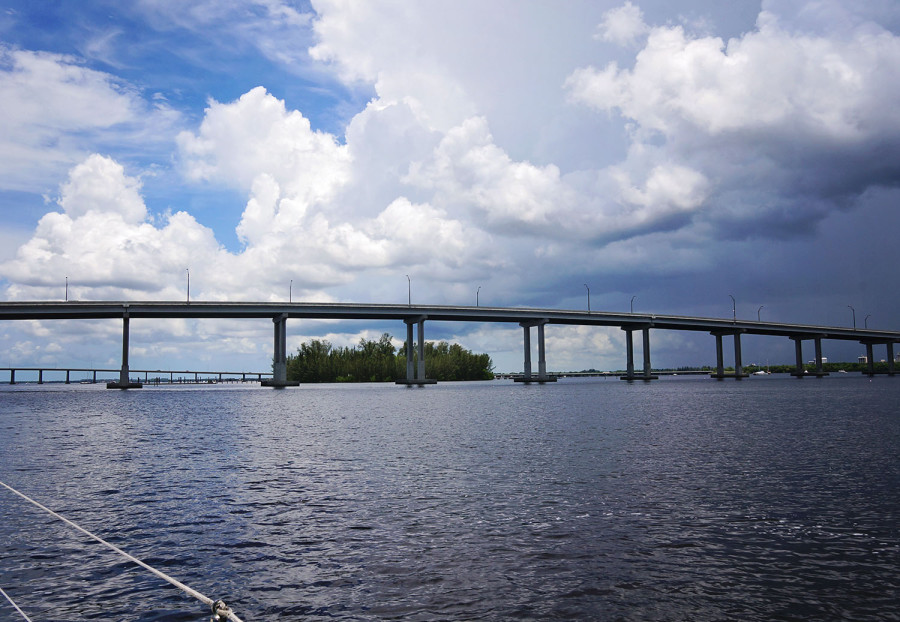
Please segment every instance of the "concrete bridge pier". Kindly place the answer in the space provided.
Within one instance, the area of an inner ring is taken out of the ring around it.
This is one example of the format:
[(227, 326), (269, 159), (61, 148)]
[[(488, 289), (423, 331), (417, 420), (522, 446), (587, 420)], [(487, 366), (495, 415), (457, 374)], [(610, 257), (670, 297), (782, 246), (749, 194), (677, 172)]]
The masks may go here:
[[(720, 380), (727, 378), (733, 378), (737, 380), (749, 377), (749, 374), (743, 373), (740, 335), (744, 331), (741, 329), (731, 329), (733, 330), (714, 331), (710, 333), (716, 338), (716, 353), (717, 359), (716, 372), (710, 377)], [(722, 337), (726, 335), (733, 335), (734, 343), (735, 370), (734, 374), (726, 374), (724, 370), (723, 349)]]
[[(426, 379), (425, 362), (425, 348), (424, 323), (427, 318), (425, 315), (404, 320), (407, 329), (406, 350), (406, 378), (397, 379), (395, 384), (423, 386), (427, 384), (437, 384), (436, 379)], [(414, 346), (414, 324), (417, 325), (418, 342)], [(418, 365), (415, 361), (416, 352), (418, 356)]]
[(274, 329), (273, 356), (273, 378), (270, 380), (263, 380), (260, 385), (279, 389), (289, 386), (298, 386), (300, 381), (288, 381), (286, 371), (286, 326), (287, 314), (281, 314), (273, 318)]
[[(626, 375), (620, 377), (621, 380), (631, 381), (638, 380), (650, 381), (659, 378), (652, 374), (652, 370), (650, 354), (649, 330), (651, 325), (649, 325), (633, 327), (632, 326), (622, 327), (622, 330), (626, 332)], [(633, 339), (633, 331), (641, 329), (642, 333), (643, 365), (643, 371), (641, 375), (636, 375), (634, 368)]]
[(891, 376), (895, 375), (895, 371), (893, 341), (867, 340), (859, 342), (866, 346), (867, 368), (863, 373), (871, 377), (875, 375), (873, 347), (874, 345), (883, 343), (886, 347), (887, 360), (887, 375)]
[(797, 335), (790, 337), (795, 343), (795, 358), (796, 364), (795, 371), (791, 372), (791, 375), (800, 378), (806, 376), (823, 377), (829, 374), (823, 370), (822, 352), (821, 341), (824, 335), (817, 335), (812, 337), (815, 345), (815, 370), (812, 372), (806, 372), (803, 361), (802, 348), (802, 340), (811, 338), (808, 335), (804, 336)]
[(118, 382), (107, 382), (107, 389), (122, 389), (141, 388), (142, 384), (138, 382), (131, 382), (129, 376), (129, 363), (128, 359), (129, 349), (129, 325), (130, 319), (126, 310), (123, 318), (122, 363)]
[(10, 369), (10, 379), (9, 383), (10, 385), (14, 385), (16, 384), (15, 377), (15, 369)]
[[(557, 382), (557, 377), (547, 375), (545, 340), (545, 325), (549, 322), (546, 320), (539, 320), (528, 322), (521, 322), (520, 325), (523, 329), (523, 339), (524, 355), (523, 376), (520, 378), (514, 378), (514, 382), (521, 382), (527, 384), (534, 382), (541, 384), (548, 382)], [(532, 376), (531, 345), (531, 328), (537, 326), (538, 340), (538, 372), (537, 376)]]

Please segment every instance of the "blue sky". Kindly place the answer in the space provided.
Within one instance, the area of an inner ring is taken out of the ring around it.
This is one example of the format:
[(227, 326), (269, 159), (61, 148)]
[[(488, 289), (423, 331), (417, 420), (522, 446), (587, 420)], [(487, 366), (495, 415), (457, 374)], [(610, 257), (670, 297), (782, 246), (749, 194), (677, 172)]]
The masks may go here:
[[(741, 318), (847, 326), (854, 306), (859, 325), (899, 329), (896, 268), (900, 156), (900, 8), (892, 1), (638, 2), (295, 2), (271, 0), (79, 2), (0, 2), (0, 297), (7, 300), (62, 300), (67, 276), (70, 297), (80, 299), (181, 300), (189, 268), (193, 300), (287, 300), (329, 301), (404, 302), (409, 273), (415, 302), (474, 305), (477, 287), (481, 305), (585, 308), (588, 284), (593, 310), (635, 311), (730, 317), (732, 294)], [(133, 366), (267, 368), (272, 327), (244, 322), (160, 322), (132, 325)], [(6, 365), (118, 365), (117, 323), (4, 324), (0, 330)], [(548, 363), (551, 369), (622, 368), (625, 336), (615, 329), (548, 328)], [(514, 327), (429, 324), (427, 338), (449, 339), (491, 354), (501, 370), (521, 368), (520, 330)], [(655, 366), (713, 364), (713, 337), (656, 332), (651, 341)], [(315, 336), (345, 346), (387, 331), (402, 339), (403, 326), (294, 322), (288, 327), (291, 347)], [(744, 361), (792, 361), (791, 341), (748, 337)], [(861, 346), (825, 342), (829, 359), (855, 360)]]

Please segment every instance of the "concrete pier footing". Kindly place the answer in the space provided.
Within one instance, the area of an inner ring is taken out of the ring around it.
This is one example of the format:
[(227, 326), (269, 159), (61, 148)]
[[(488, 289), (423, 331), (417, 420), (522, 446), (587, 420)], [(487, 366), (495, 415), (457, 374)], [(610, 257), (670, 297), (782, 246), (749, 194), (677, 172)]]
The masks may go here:
[[(859, 341), (866, 347), (866, 354), (867, 364), (866, 369), (862, 373), (870, 377), (881, 374), (882, 375), (894, 376), (896, 374), (894, 356), (894, 348), (893, 350), (894, 341), (868, 340)], [(873, 346), (883, 344), (886, 346), (887, 361), (887, 371), (876, 371), (874, 368), (874, 355)]]
[[(626, 332), (626, 374), (619, 379), (631, 382), (639, 380), (644, 381), (648, 381), (658, 379), (658, 375), (652, 374), (652, 370), (650, 354), (650, 350), (649, 331), (651, 324), (641, 326), (627, 327), (622, 327), (622, 330)], [(633, 332), (640, 329), (642, 333), (643, 365), (643, 370), (641, 374), (635, 374), (633, 347)]]
[[(740, 335), (744, 331), (741, 329), (713, 331), (709, 333), (716, 337), (716, 357), (717, 359), (716, 372), (710, 374), (710, 377), (717, 380), (730, 379), (741, 380), (749, 377), (749, 374), (743, 373)], [(734, 373), (726, 373), (724, 369), (723, 344), (722, 338), (724, 335), (733, 335), (734, 341), (734, 354), (735, 360), (734, 369)]]
[[(558, 381), (556, 377), (548, 375), (547, 371), (545, 341), (545, 325), (549, 322), (546, 320), (535, 320), (537, 321), (520, 322), (520, 325), (523, 329), (523, 347), (524, 351), (523, 376), (514, 378), (514, 382), (522, 383), (527, 385), (532, 383), (541, 384)], [(531, 328), (537, 326), (538, 338), (538, 375), (533, 375), (532, 370), (531, 347)]]
[[(395, 380), (395, 384), (410, 386), (420, 386), (437, 384), (437, 380), (426, 378), (424, 323), (428, 316), (417, 316), (417, 317), (405, 319), (407, 336), (406, 343), (406, 377)], [(414, 323), (417, 327), (418, 341), (414, 343)], [(416, 356), (419, 360), (416, 366)]]
[[(795, 343), (795, 369), (790, 375), (798, 378), (809, 377), (815, 377), (819, 378), (830, 375), (823, 370), (823, 358), (822, 354), (821, 339), (826, 335), (812, 336), (807, 335), (799, 336), (790, 337)], [(814, 340), (815, 348), (815, 369), (811, 371), (806, 370), (803, 362), (802, 343), (803, 339), (810, 339)]]
[(129, 369), (129, 326), (130, 320), (127, 310), (123, 316), (122, 364), (120, 371), (120, 376), (118, 381), (106, 383), (107, 389), (133, 389), (142, 388), (143, 384), (139, 382), (132, 382), (130, 378)]
[(283, 388), (291, 386), (299, 386), (299, 381), (287, 381), (286, 358), (286, 326), (287, 314), (282, 314), (273, 318), (274, 329), (273, 358), (273, 378), (270, 380), (265, 380), (261, 381), (261, 386), (276, 388)]

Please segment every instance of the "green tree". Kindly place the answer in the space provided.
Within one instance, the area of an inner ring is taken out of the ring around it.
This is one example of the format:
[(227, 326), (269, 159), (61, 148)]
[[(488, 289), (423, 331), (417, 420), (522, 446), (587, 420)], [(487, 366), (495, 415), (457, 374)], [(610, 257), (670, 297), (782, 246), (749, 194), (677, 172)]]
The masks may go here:
[[(287, 378), (305, 383), (318, 382), (379, 382), (392, 381), (406, 375), (406, 344), (395, 351), (391, 335), (385, 332), (377, 341), (362, 338), (356, 347), (335, 348), (326, 340), (314, 340), (301, 344), (296, 353), (287, 357)], [(441, 381), (460, 380), (487, 380), (493, 378), (493, 364), (489, 355), (473, 353), (459, 345), (441, 341), (437, 343), (426, 341), (424, 350), (427, 367), (427, 377)], [(414, 358), (419, 355), (414, 350)], [(419, 361), (413, 360), (415, 366)]]

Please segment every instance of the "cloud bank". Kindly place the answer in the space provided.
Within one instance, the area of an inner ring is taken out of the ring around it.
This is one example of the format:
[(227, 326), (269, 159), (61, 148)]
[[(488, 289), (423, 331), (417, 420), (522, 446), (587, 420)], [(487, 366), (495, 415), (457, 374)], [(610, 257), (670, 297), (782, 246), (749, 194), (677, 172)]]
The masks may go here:
[[(189, 267), (197, 298), (282, 300), (290, 280), (294, 300), (402, 301), (410, 274), (419, 301), (471, 305), (478, 285), (489, 304), (581, 305), (582, 282), (592, 282), (599, 307), (640, 288), (649, 293), (671, 281), (715, 281), (724, 257), (738, 263), (815, 236), (827, 222), (859, 208), (873, 192), (897, 189), (900, 172), (900, 38), (889, 29), (890, 20), (850, 3), (829, 14), (819, 2), (795, 13), (769, 2), (751, 29), (727, 40), (667, 20), (655, 25), (637, 3), (611, 6), (583, 28), (578, 42), (565, 47), (571, 34), (552, 25), (572, 23), (575, 7), (561, 7), (548, 23), (548, 6), (515, 4), (521, 14), (502, 28), (502, 5), (431, 3), (349, 6), (339, 2), (314, 2), (314, 18), (270, 1), (256, 16), (316, 39), (303, 62), (315, 63), (351, 88), (372, 89), (375, 95), (339, 135), (313, 128), (308, 116), (256, 84), (234, 101), (209, 101), (199, 123), (177, 132), (171, 122), (177, 113), (146, 103), (137, 90), (63, 56), (4, 48), (0, 85), (13, 116), (4, 137), (3, 182), (8, 189), (30, 176), (39, 157), (65, 163), (78, 149), (43, 149), (47, 142), (128, 125), (132, 134), (167, 126), (182, 183), (195, 188), (228, 188), (245, 198), (240, 220), (232, 224), (241, 248), (226, 251), (211, 229), (185, 209), (149, 211), (142, 195), (141, 169), (127, 171), (114, 155), (85, 155), (60, 184), (55, 204), (12, 260), (0, 265), (7, 299), (51, 298), (66, 274), (82, 298), (181, 299), (184, 270)], [(567, 48), (567, 53), (548, 52), (531, 73), (522, 71), (525, 40), (537, 23), (544, 27), (543, 49)], [(584, 127), (609, 133), (592, 136), (564, 119), (590, 119)], [(36, 88), (48, 94), (40, 107), (28, 110)], [(181, 11), (182, 25), (212, 19)], [(606, 143), (623, 147), (611, 162)], [(706, 304), (698, 287), (697, 307)]]

